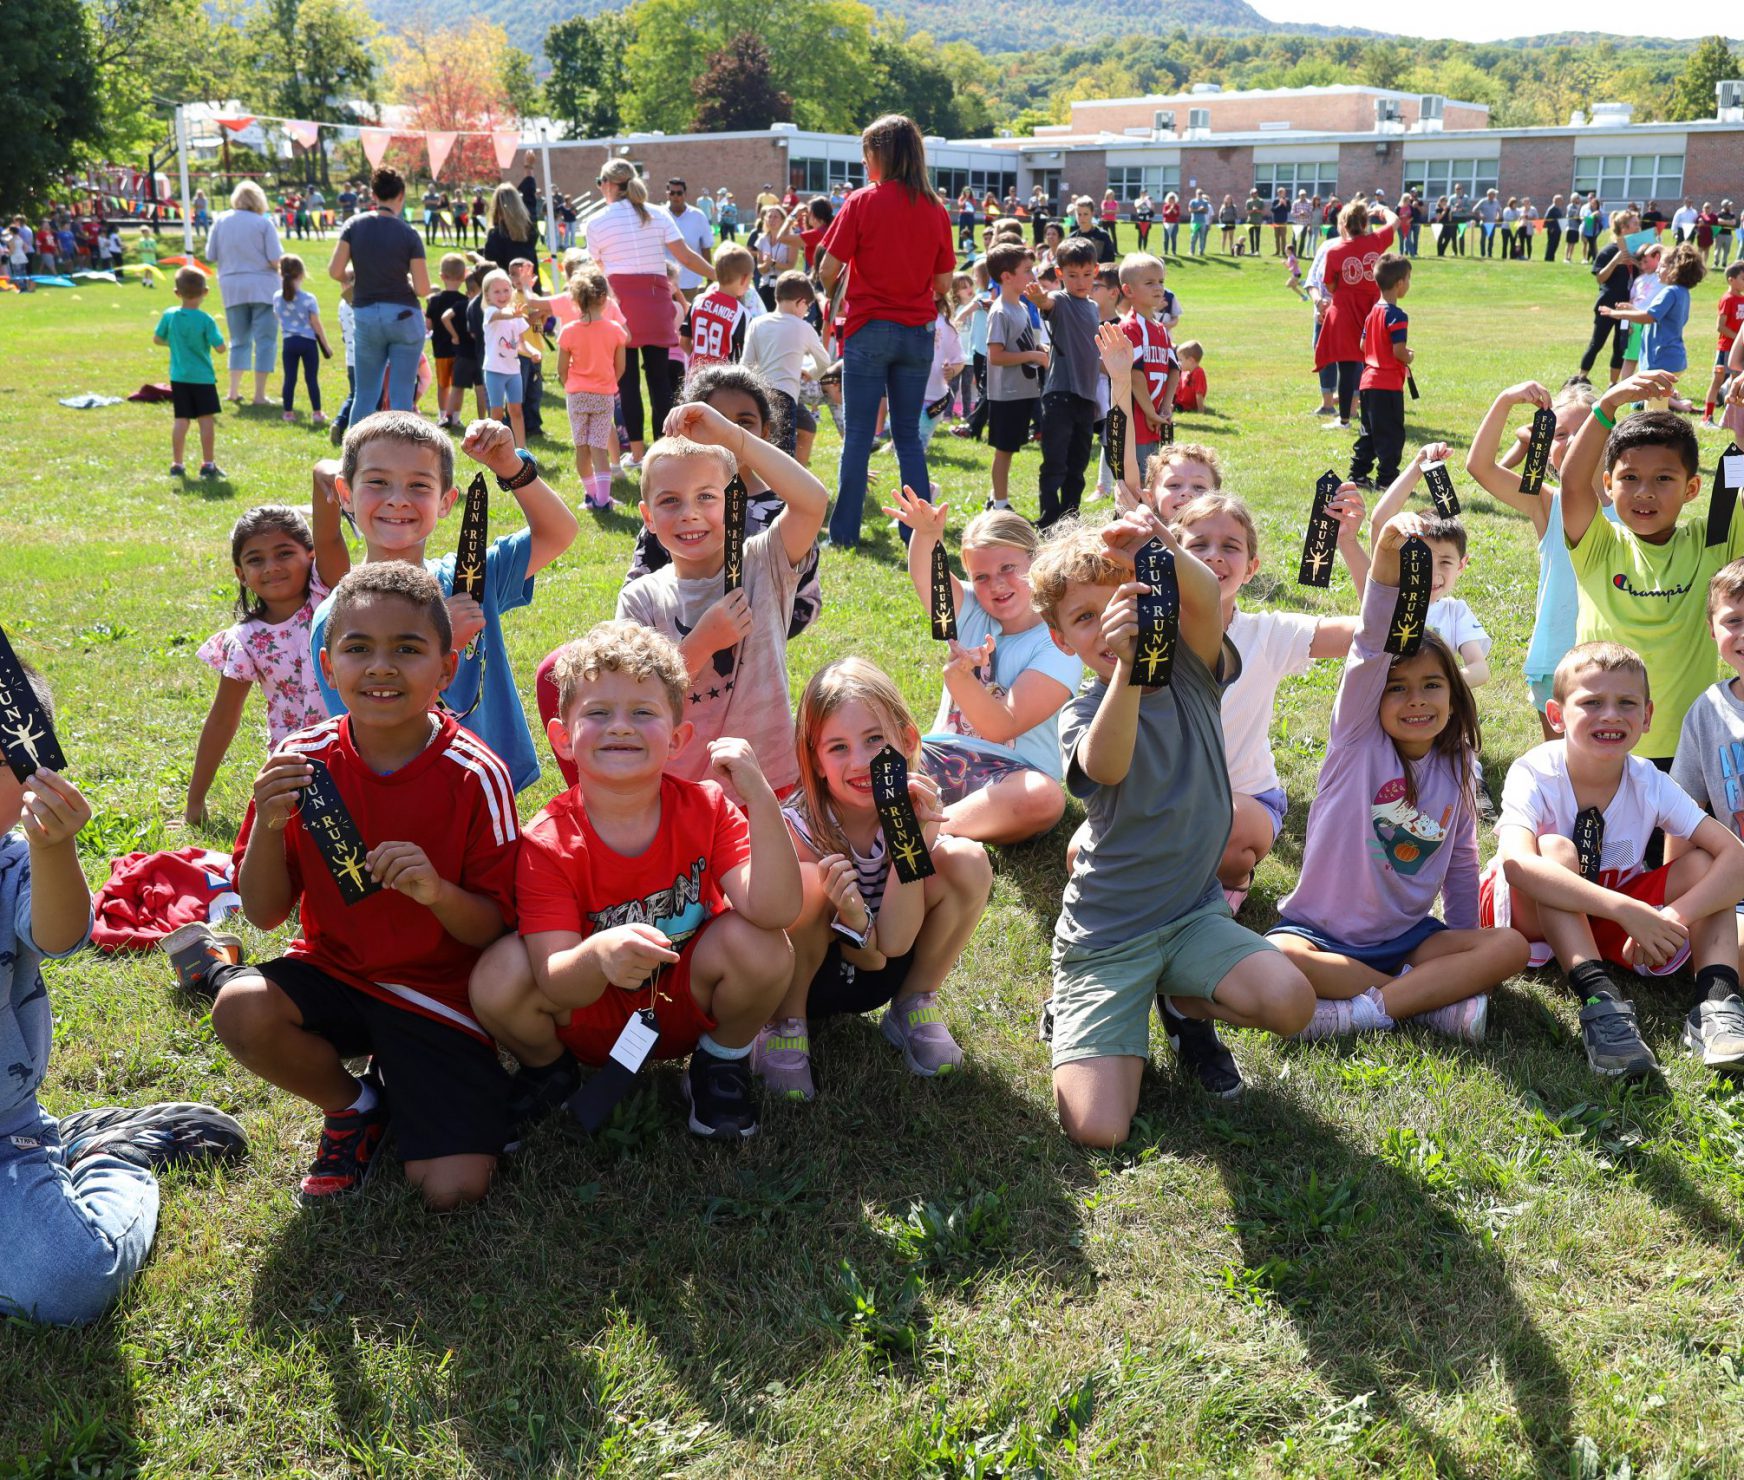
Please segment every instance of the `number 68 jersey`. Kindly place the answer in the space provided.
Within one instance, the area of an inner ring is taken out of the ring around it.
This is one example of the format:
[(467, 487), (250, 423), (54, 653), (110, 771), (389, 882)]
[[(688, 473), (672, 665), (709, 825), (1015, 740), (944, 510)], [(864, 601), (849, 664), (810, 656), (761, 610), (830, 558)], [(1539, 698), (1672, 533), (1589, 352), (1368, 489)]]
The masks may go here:
[(749, 314), (742, 300), (716, 287), (712, 287), (696, 296), (686, 317), (683, 332), (690, 342), (689, 370), (693, 371), (712, 365), (737, 362), (742, 355)]

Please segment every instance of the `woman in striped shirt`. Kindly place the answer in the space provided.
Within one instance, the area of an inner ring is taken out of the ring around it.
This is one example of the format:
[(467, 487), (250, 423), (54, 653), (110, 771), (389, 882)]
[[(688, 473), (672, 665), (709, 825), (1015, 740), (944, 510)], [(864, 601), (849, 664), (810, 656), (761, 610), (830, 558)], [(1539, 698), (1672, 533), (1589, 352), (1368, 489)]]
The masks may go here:
[(659, 436), (674, 397), (671, 351), (679, 342), (666, 263), (668, 256), (710, 281), (714, 277), (710, 263), (685, 242), (672, 216), (648, 210), (646, 185), (630, 161), (619, 159), (606, 164), (597, 182), (608, 205), (588, 220), (585, 230), (588, 253), (606, 274), (612, 295), (622, 310), (629, 335), (624, 372), (618, 387), (633, 460), (638, 466), (645, 451), (643, 411), (638, 379), (638, 363), (646, 380), (654, 435)]

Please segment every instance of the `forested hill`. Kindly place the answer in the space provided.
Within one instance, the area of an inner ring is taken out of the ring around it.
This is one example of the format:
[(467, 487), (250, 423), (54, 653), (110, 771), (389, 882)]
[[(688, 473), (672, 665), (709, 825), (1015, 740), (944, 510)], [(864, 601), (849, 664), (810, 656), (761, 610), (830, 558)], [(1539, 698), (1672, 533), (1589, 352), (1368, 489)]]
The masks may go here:
[[(1350, 28), (1275, 25), (1244, 0), (1125, 0), (1113, 5), (1089, 5), (1078, 0), (885, 0), (872, 6), (881, 15), (901, 17), (912, 32), (925, 31), (940, 41), (963, 40), (986, 52), (1014, 52), (1075, 43), (1099, 36), (1156, 35), (1181, 31), (1205, 35), (1242, 35), (1271, 32), (1321, 36), (1366, 36), (1376, 34)], [(365, 0), (372, 14), (391, 31), (423, 21), (435, 27), (462, 26), (475, 15), (502, 25), (512, 41), (542, 61), (542, 42), (549, 27), (574, 15), (624, 8), (607, 0)]]

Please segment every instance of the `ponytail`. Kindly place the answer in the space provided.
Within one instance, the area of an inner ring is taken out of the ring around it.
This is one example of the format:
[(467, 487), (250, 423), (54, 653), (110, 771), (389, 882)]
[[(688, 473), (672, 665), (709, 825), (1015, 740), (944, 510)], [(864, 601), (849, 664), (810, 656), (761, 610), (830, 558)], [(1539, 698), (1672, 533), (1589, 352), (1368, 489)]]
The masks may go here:
[(281, 278), (281, 296), (287, 304), (295, 299), (299, 284), (305, 275), (305, 265), (299, 256), (287, 253), (282, 256), (278, 265)]
[(627, 160), (617, 159), (607, 164), (600, 173), (603, 181), (619, 186), (639, 217), (643, 225), (651, 219), (647, 203), (648, 198), (646, 184), (633, 164)]

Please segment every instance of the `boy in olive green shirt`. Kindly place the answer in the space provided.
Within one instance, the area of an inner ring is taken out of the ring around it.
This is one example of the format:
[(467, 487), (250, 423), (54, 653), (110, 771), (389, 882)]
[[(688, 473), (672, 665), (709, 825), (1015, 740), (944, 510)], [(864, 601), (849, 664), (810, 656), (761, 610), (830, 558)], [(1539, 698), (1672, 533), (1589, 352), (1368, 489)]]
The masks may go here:
[(224, 352), (226, 347), (215, 320), (199, 307), (209, 290), (206, 274), (197, 267), (185, 266), (177, 271), (173, 285), (180, 304), (161, 315), (153, 338), (170, 349), (170, 378), (174, 418), (172, 426), (173, 459), (171, 476), (184, 476), (185, 445), (190, 421), (198, 421), (202, 456), (201, 477), (214, 479), (224, 476), (214, 460), (215, 418), (220, 408), (210, 351)]

